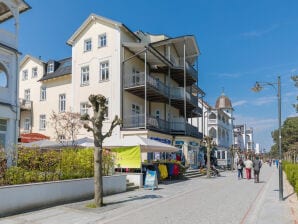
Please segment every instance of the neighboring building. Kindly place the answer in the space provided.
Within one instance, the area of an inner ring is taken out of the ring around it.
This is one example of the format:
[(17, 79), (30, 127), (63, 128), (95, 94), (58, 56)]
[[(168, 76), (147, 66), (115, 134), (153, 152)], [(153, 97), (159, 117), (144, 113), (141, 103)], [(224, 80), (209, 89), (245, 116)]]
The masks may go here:
[(198, 125), (199, 129), (204, 135), (212, 137), (214, 142), (216, 145), (215, 157), (217, 157), (218, 165), (222, 166), (226, 166), (230, 164), (230, 148), (233, 143), (233, 135), (232, 133), (233, 129), (232, 114), (233, 111), (232, 104), (229, 98), (223, 94), (216, 100), (215, 108), (211, 106), (200, 98), (198, 105), (202, 105), (203, 111), (203, 116), (197, 119), (198, 121)]
[(262, 151), (259, 143), (256, 143), (255, 146), (255, 154), (259, 154), (263, 152)]
[[(50, 60), (46, 63), (41, 60), (31, 56), (26, 55), (20, 63), (20, 74), (19, 78), (20, 82), (19, 92), (21, 113), (20, 126), (20, 133), (39, 133), (47, 136), (51, 136), (52, 139), (56, 139), (57, 137), (50, 119), (53, 111), (56, 113), (71, 111), (72, 100), (72, 88), (71, 84), (72, 80), (71, 73), (72, 65), (71, 67), (72, 59), (68, 58), (60, 60)], [(61, 136), (62, 140), (63, 136)]]
[(19, 134), (18, 130), (19, 122), (18, 90), (18, 69), (19, 63), (18, 59), (20, 54), (18, 50), (18, 46), (19, 14), (31, 8), (25, 1), (19, 0), (12, 1), (10, 0), (0, 0), (0, 25), (11, 18), (14, 20), (14, 33), (1, 29), (0, 30), (0, 149), (4, 148), (7, 154), (16, 145)]
[(238, 148), (243, 152), (252, 151), (254, 151), (253, 134), (253, 129), (251, 128), (247, 128), (245, 123), (241, 125), (234, 125), (234, 146)]
[[(197, 87), (198, 73), (195, 67), (200, 52), (195, 37), (190, 35), (174, 38), (170, 38), (164, 35), (153, 35), (139, 31), (133, 32), (123, 24), (97, 15), (91, 14), (70, 38), (67, 42), (72, 48), (71, 70), (63, 74), (51, 75), (51, 64), (53, 64), (53, 74), (64, 64), (58, 60), (58, 67), (55, 71), (55, 63), (49, 62), (45, 63), (39, 60), (29, 56), (22, 61), (20, 80), (24, 71), (32, 72), (35, 67), (41, 77), (22, 81), (20, 88), (20, 97), (31, 102), (31, 118), (29, 112), (24, 110), (22, 119), (23, 131), (28, 131), (24, 129), (30, 117), (32, 121), (29, 131), (40, 132), (53, 138), (53, 130), (48, 126), (50, 122), (49, 115), (51, 109), (58, 110), (61, 105), (59, 101), (61, 94), (65, 94), (66, 104), (65, 109), (69, 111), (93, 114), (87, 106), (89, 94), (103, 94), (108, 100), (108, 110), (103, 130), (107, 130), (115, 115), (119, 115), (123, 122), (122, 126), (115, 129), (112, 135), (120, 137), (131, 135), (138, 135), (178, 146), (188, 162), (192, 164), (196, 163), (192, 151), (198, 149), (202, 136), (197, 127), (188, 122), (191, 118), (201, 116), (202, 110), (198, 106), (198, 96), (202, 91)], [(148, 155), (143, 155), (143, 159), (161, 158), (162, 155), (149, 153)], [(42, 87), (46, 87), (46, 102), (40, 102)], [(77, 138), (92, 136), (82, 128)], [(34, 96), (31, 97), (31, 91), (35, 91)], [(28, 89), (30, 89), (30, 100), (28, 96)]]

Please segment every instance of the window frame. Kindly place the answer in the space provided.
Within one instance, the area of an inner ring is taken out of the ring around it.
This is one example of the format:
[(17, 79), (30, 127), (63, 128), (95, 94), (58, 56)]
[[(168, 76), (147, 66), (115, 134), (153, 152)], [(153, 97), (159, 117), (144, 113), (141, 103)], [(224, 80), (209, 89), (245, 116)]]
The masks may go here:
[[(88, 64), (87, 66), (85, 66), (81, 67), (81, 86), (84, 86), (89, 85), (90, 78), (89, 73), (90, 75), (90, 69)], [(88, 71), (83, 71), (84, 69), (88, 69)], [(84, 78), (89, 78), (85, 80), (87, 81), (84, 81)]]
[(47, 90), (46, 92), (47, 88), (42, 86), (41, 88), (40, 86), (40, 101), (46, 101), (47, 97)]
[(25, 89), (24, 92), (24, 100), (25, 98), (26, 102), (29, 102), (30, 101), (30, 97), (31, 93), (30, 89)]
[[(99, 82), (102, 82), (109, 81), (110, 77), (110, 64), (109, 60), (105, 60), (105, 61), (100, 62), (99, 69), (100, 70), (99, 73)], [(104, 67), (101, 66), (104, 65), (108, 65)]]
[(64, 92), (63, 94), (59, 94), (59, 107), (58, 109), (59, 113), (62, 113), (66, 111), (66, 95)]
[(36, 66), (32, 68), (31, 73), (31, 78), (37, 78), (38, 76), (38, 70), (37, 66)]
[(28, 80), (28, 69), (26, 69), (22, 71), (22, 79), (23, 81)]
[(24, 130), (26, 131), (30, 131), (31, 125), (31, 119), (27, 117), (27, 118), (24, 119)]
[(107, 46), (107, 34), (105, 33), (98, 35), (98, 48), (102, 48)]
[(40, 114), (39, 119), (39, 130), (46, 130), (46, 115), (44, 114)]
[(86, 39), (84, 41), (84, 52), (90, 52), (92, 49), (92, 39), (90, 38)]
[(47, 74), (55, 72), (54, 71), (54, 63), (52, 62), (50, 63), (48, 63), (47, 68)]
[[(80, 105), (80, 114), (82, 115), (90, 113), (89, 112), (88, 102), (81, 102)], [(84, 107), (85, 106), (87, 107)]]

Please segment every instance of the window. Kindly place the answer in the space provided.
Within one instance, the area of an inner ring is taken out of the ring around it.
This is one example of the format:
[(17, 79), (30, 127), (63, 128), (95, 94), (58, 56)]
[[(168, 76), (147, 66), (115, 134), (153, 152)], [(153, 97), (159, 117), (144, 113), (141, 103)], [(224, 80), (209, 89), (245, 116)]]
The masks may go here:
[(222, 151), (222, 159), (225, 159), (225, 151)]
[(1, 119), (0, 119), (0, 149), (4, 149), (6, 142), (6, 138), (7, 124), (7, 120)]
[(58, 136), (59, 142), (65, 142), (66, 140), (66, 139), (65, 135), (60, 135)]
[(88, 103), (84, 102), (85, 103), (81, 103), (80, 106), (80, 113), (81, 115), (88, 114), (88, 110), (89, 106), (88, 108)]
[(105, 81), (109, 80), (109, 62), (107, 61), (103, 62), (101, 62), (100, 65), (100, 81)]
[(41, 116), (40, 114), (40, 118), (39, 129), (41, 130), (45, 130), (46, 128), (46, 115), (42, 114)]
[(51, 73), (54, 72), (54, 63), (49, 63), (47, 67), (47, 73)]
[(5, 131), (7, 131), (7, 120), (4, 119), (0, 119), (0, 132)]
[(23, 70), (23, 75), (22, 79), (24, 80), (28, 80), (28, 70)]
[(36, 78), (38, 75), (37, 71), (37, 67), (33, 67), (35, 68), (32, 68), (32, 78)]
[(156, 118), (160, 118), (160, 111), (158, 110), (156, 110), (155, 115)]
[(132, 124), (131, 125), (135, 127), (142, 126), (143, 124), (142, 120), (140, 116), (140, 106), (135, 104), (132, 104), (132, 117), (131, 115), (132, 121), (131, 119)]
[(209, 119), (216, 119), (216, 115), (213, 113), (212, 112), (209, 116)]
[(217, 151), (217, 159), (220, 159), (220, 151)]
[(24, 92), (24, 98), (26, 101), (30, 101), (30, 89), (25, 89)]
[(104, 47), (107, 45), (107, 39), (106, 34), (101, 34), (100, 36), (99, 34), (98, 41), (98, 46), (99, 48)]
[(24, 129), (25, 131), (29, 131), (30, 130), (30, 126), (32, 125), (30, 125), (31, 121), (30, 123), (30, 118), (25, 118), (24, 125)]
[(135, 70), (135, 68), (133, 68), (132, 73), (133, 73), (132, 76), (132, 84), (135, 85), (139, 85), (140, 83), (140, 75), (139, 71)]
[(59, 97), (59, 112), (65, 112), (66, 106), (66, 95), (64, 94), (60, 94)]
[(92, 47), (92, 43), (91, 39), (88, 39), (84, 41), (84, 52), (91, 51)]
[(135, 104), (132, 104), (132, 111), (133, 115), (138, 114), (140, 114), (140, 106)]
[(86, 67), (82, 67), (81, 70), (81, 85), (88, 85), (89, 83), (89, 66), (84, 66)]
[(4, 67), (0, 62), (0, 87), (5, 87), (5, 89), (8, 85), (8, 77)]
[(40, 90), (40, 101), (45, 101), (46, 99), (46, 87), (41, 87)]

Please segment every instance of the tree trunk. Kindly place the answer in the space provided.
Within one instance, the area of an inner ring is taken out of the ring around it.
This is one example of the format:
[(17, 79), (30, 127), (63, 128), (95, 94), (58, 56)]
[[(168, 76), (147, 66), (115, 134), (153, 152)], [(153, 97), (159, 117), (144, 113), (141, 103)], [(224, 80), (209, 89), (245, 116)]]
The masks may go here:
[(207, 178), (210, 178), (211, 176), (210, 169), (211, 167), (210, 164), (211, 166), (210, 161), (210, 156), (211, 150), (209, 142), (207, 145)]
[(233, 173), (234, 167), (234, 152), (232, 152), (231, 155), (231, 170)]
[(94, 200), (96, 207), (102, 207), (103, 205), (103, 192), (102, 175), (102, 166), (101, 168), (102, 160), (102, 148), (100, 147), (95, 147), (94, 150)]

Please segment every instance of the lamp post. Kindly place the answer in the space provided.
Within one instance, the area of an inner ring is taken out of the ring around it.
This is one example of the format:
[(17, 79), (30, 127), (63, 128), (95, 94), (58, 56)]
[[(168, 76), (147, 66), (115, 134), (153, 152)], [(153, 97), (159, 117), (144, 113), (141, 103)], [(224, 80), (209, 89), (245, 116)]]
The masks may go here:
[(277, 89), (278, 107), (278, 134), (279, 132), (278, 140), (279, 158), (279, 200), (282, 201), (283, 199), (283, 179), (282, 174), (283, 176), (282, 169), (282, 160), (281, 137), (281, 85), (280, 76), (278, 76), (278, 78), (277, 83), (264, 82), (260, 83), (261, 82), (256, 82), (255, 86), (252, 89), (252, 91), (256, 92), (260, 92), (264, 86), (268, 85), (273, 87), (276, 90), (275, 84), (279, 88)]

